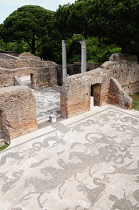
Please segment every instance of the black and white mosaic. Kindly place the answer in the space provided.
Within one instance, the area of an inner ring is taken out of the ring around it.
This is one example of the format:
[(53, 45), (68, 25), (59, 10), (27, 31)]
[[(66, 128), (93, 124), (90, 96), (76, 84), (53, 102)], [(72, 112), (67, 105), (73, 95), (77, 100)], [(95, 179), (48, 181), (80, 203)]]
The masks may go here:
[(76, 118), (58, 123), (52, 126), (53, 130), (16, 146), (11, 147), (0, 154), (0, 210), (37, 210), (41, 209), (46, 210), (139, 210), (139, 120), (138, 116), (117, 108), (110, 107), (94, 114), (84, 115), (80, 119)]

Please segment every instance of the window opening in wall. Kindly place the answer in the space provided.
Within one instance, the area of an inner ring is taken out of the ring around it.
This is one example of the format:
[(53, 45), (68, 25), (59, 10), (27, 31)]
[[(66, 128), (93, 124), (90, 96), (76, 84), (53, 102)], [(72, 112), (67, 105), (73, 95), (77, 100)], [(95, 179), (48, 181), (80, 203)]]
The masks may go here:
[(91, 110), (93, 106), (100, 106), (100, 97), (101, 89), (101, 85), (102, 84), (99, 83), (91, 85), (90, 96), (90, 110)]

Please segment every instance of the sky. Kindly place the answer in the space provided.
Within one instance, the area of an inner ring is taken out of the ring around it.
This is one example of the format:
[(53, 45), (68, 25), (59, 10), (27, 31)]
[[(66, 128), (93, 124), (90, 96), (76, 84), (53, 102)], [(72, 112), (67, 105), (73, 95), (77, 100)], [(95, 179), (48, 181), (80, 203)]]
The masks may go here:
[(0, 0), (0, 24), (4, 22), (3, 21), (14, 11), (18, 9), (16, 8), (18, 8), (25, 5), (37, 5), (45, 8), (46, 9), (54, 11), (56, 11), (57, 8), (58, 10), (59, 5), (62, 5), (70, 3), (71, 4), (75, 2), (75, 0)]

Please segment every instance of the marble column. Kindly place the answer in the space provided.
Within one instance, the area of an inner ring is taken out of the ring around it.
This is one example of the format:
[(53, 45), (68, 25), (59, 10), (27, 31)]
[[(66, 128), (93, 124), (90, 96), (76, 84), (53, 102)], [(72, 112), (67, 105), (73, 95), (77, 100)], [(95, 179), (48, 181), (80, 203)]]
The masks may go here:
[(62, 40), (62, 69), (63, 81), (64, 83), (66, 76), (67, 78), (67, 62), (66, 49), (66, 41), (64, 40)]
[(86, 42), (88, 41), (80, 41), (81, 47), (81, 73), (87, 72), (86, 71)]

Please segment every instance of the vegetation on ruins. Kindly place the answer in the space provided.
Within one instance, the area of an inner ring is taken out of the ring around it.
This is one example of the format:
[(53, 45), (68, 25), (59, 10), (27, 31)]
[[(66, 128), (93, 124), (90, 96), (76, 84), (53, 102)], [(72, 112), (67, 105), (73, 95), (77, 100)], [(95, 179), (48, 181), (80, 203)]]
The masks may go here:
[(139, 33), (138, 29), (139, 9), (139, 0), (102, 0), (78, 0), (73, 4), (67, 4), (63, 6), (60, 6), (56, 12), (49, 11), (38, 6), (25, 6), (20, 8), (7, 17), (3, 25), (0, 26), (0, 36), (4, 39), (0, 45), (4, 47), (4, 42), (9, 41), (15, 44), (11, 47), (18, 52), (22, 41), (22, 51), (30, 51), (46, 59), (53, 60), (59, 64), (61, 61), (61, 40), (63, 39), (67, 40), (67, 47), (69, 59), (68, 62), (80, 60), (80, 44), (76, 42), (80, 39), (89, 41), (88, 42), (87, 60), (95, 62), (104, 62), (114, 52), (119, 52), (135, 54), (139, 57)]
[(129, 96), (133, 99), (132, 105), (132, 109), (138, 110), (139, 112), (139, 92), (137, 93), (135, 93)]
[(9, 145), (5, 143), (0, 143), (0, 151), (1, 151), (7, 148)]

